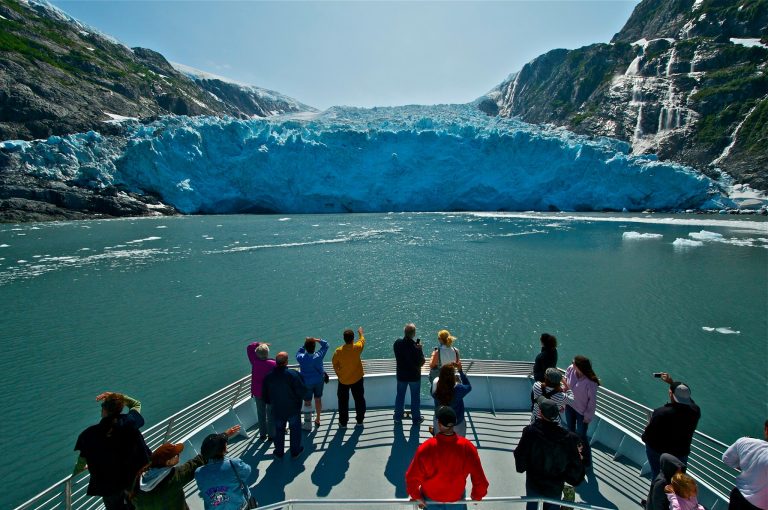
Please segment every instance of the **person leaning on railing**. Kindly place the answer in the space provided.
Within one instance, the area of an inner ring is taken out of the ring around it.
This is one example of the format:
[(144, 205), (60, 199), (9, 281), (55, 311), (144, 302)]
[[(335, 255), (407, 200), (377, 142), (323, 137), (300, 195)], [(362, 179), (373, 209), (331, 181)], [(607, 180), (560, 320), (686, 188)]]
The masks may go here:
[(768, 510), (768, 419), (764, 424), (764, 440), (747, 437), (740, 438), (727, 449), (722, 458), (724, 464), (741, 471), (736, 480), (736, 485), (730, 493), (730, 499), (729, 510)]
[[(101, 419), (99, 423), (87, 428), (79, 435), (74, 449), (80, 452), (78, 459), (73, 471), (73, 477), (88, 468), (90, 475), (87, 494), (93, 496), (101, 496), (106, 510), (126, 510), (131, 508), (127, 498), (138, 471), (148, 463), (151, 453), (144, 440), (139, 428), (144, 425), (144, 420), (140, 413), (141, 403), (137, 400), (122, 394), (111, 392), (104, 392), (97, 396), (96, 401), (101, 401)], [(127, 414), (121, 413), (127, 404), (129, 410)]]

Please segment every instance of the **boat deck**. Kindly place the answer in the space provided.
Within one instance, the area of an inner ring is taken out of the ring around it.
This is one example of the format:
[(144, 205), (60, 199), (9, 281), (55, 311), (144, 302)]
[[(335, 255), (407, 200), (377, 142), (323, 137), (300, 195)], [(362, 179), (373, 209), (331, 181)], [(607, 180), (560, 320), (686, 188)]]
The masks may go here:
[[(304, 453), (295, 460), (287, 453), (283, 459), (273, 460), (272, 445), (258, 440), (258, 430), (251, 428), (248, 439), (234, 437), (230, 442), (229, 455), (239, 457), (251, 465), (254, 470), (248, 482), (261, 506), (292, 499), (378, 499), (407, 498), (404, 474), (419, 444), (429, 438), (428, 426), (432, 417), (431, 410), (425, 410), (425, 422), (420, 426), (414, 426), (407, 420), (401, 423), (393, 422), (391, 407), (368, 410), (363, 427), (338, 428), (335, 411), (323, 412), (321, 426), (310, 432), (303, 432)], [(477, 447), (489, 481), (489, 497), (524, 496), (525, 475), (516, 472), (512, 453), (530, 416), (529, 412), (492, 412), (471, 410), (467, 414), (467, 436)], [(639, 508), (639, 500), (647, 495), (649, 480), (640, 476), (640, 467), (625, 460), (614, 460), (613, 454), (597, 443), (593, 448), (593, 467), (587, 472), (587, 478), (576, 490), (576, 501), (606, 508), (624, 509)], [(203, 506), (193, 483), (188, 489), (188, 503), (192, 510), (202, 510)], [(488, 508), (524, 508), (523, 504), (506, 502), (483, 504)], [(354, 505), (360, 509), (366, 505)]]

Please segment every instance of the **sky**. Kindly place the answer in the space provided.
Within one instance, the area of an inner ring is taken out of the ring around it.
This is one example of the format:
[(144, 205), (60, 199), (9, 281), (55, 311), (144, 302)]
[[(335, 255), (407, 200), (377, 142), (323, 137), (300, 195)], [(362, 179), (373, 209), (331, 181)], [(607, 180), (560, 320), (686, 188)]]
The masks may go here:
[(538, 55), (557, 48), (571, 49), (598, 42), (606, 43), (621, 29), (639, 0), (361, 1), (131, 0), (51, 0), (53, 4), (84, 23), (114, 37), (130, 47), (140, 46), (158, 51), (168, 59), (241, 82), (274, 90), (322, 110), (335, 105), (368, 107), (413, 104), (466, 103), (480, 97)]

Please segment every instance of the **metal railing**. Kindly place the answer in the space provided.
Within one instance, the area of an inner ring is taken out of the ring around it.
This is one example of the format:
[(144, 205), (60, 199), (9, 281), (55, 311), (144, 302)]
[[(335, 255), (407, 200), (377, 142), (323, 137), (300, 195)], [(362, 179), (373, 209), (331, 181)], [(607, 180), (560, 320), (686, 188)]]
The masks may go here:
[[(688, 460), (688, 473), (695, 477), (700, 483), (705, 483), (722, 498), (727, 500), (731, 490), (735, 485), (735, 479), (739, 472), (727, 466), (722, 461), (722, 457), (728, 447), (726, 444), (696, 430), (692, 439), (691, 450)], [(598, 389), (597, 412), (600, 417), (608, 420), (619, 426), (639, 440), (654, 410), (615, 392), (600, 386)]]
[[(259, 510), (309, 510), (317, 508), (354, 506), (356, 508), (365, 507), (406, 508), (415, 510), (419, 508), (418, 502), (405, 499), (333, 499), (324, 498), (320, 499), (293, 499), (263, 506), (259, 506)], [(542, 510), (544, 503), (558, 504), (576, 510), (610, 510), (603, 507), (586, 505), (582, 503), (570, 502), (547, 498), (525, 497), (490, 497), (477, 501), (469, 499), (453, 502), (453, 504), (463, 504), (470, 508), (481, 508), (491, 506), (500, 506), (504, 508), (521, 508), (530, 501), (538, 503), (537, 510)]]
[[(250, 397), (250, 374), (209, 395), (145, 430), (143, 434), (149, 447), (153, 449), (166, 442), (179, 442)], [(697, 431), (693, 439), (692, 450), (689, 459), (689, 472), (701, 481), (707, 484), (725, 500), (733, 485), (737, 472), (721, 463), (721, 457), (728, 445)], [(74, 477), (68, 476), (14, 509), (17, 510), (38, 510), (61, 509), (94, 510), (102, 507), (101, 498), (86, 495), (89, 475), (85, 473)], [(610, 390), (600, 387), (597, 408), (598, 416), (613, 423), (638, 439), (644, 429), (652, 410), (647, 407)], [(474, 374), (518, 376), (530, 374), (531, 363), (490, 360), (464, 360), (465, 368), (471, 364)], [(366, 375), (381, 375), (395, 372), (394, 360), (364, 360)], [(305, 500), (294, 500), (263, 508), (280, 508), (289, 505), (297, 505)], [(599, 508), (568, 503), (571, 508), (595, 509)], [(505, 501), (525, 501), (525, 498), (501, 498)], [(334, 500), (311, 500), (315, 505)], [(331, 366), (326, 364), (329, 373), (333, 373)], [(410, 503), (403, 500), (391, 500), (395, 502)], [(486, 501), (500, 501), (498, 497)]]

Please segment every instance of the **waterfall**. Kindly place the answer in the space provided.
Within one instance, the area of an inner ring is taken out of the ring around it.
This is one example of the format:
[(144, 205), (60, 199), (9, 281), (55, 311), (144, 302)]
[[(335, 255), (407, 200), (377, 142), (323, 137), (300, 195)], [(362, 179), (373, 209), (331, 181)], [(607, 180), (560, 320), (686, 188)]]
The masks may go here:
[(641, 61), (643, 55), (642, 54), (635, 57), (628, 67), (625, 72), (625, 76), (635, 76), (639, 74), (640, 61)]
[(768, 94), (758, 101), (754, 107), (750, 109), (748, 113), (744, 117), (741, 121), (736, 127), (731, 135), (731, 142), (716, 159), (712, 161), (712, 165), (717, 165), (723, 160), (728, 157), (732, 149), (735, 145), (737, 141), (737, 137), (738, 133), (746, 120), (750, 117), (756, 108), (764, 101), (768, 98)]
[(636, 140), (641, 138), (643, 135), (642, 123), (643, 113), (643, 105), (644, 104), (640, 103), (638, 111), (636, 124), (634, 133), (634, 137)]

